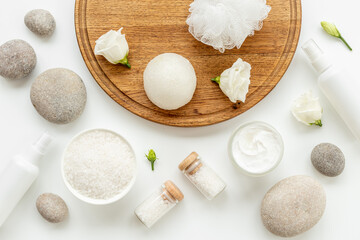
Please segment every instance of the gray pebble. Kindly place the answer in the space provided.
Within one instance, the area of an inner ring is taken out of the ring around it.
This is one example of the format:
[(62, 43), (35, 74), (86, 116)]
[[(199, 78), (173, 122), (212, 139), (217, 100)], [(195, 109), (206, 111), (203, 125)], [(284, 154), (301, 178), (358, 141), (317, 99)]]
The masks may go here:
[(44, 72), (38, 76), (32, 85), (30, 95), (32, 103), (39, 114), (47, 120), (53, 123), (60, 124), (65, 124), (76, 120), (81, 114), (85, 108), (87, 96), (85, 85), (79, 76), (71, 70), (60, 68), (51, 69)]
[(27, 76), (32, 72), (36, 65), (37, 59), (34, 49), (25, 41), (18, 39), (14, 39), (16, 40), (11, 40), (7, 42), (0, 46), (0, 76), (11, 80), (23, 78)]
[(68, 208), (66, 204), (62, 198), (55, 194), (49, 193), (44, 193), (37, 198), (36, 205), (37, 209), (43, 218), (49, 222), (54, 223), (58, 223), (63, 221), (68, 215)]
[(343, 172), (345, 165), (345, 158), (343, 152), (336, 146), (332, 144), (328, 143), (321, 143), (314, 148), (311, 154), (311, 160), (313, 165), (318, 171), (324, 175), (331, 177), (334, 177), (339, 175)]
[(54, 18), (50, 12), (46, 10), (40, 9), (34, 9), (36, 10), (32, 10), (25, 15), (24, 20), (26, 26), (34, 33), (42, 37), (50, 37), (53, 33), (56, 27), (56, 23)]
[(283, 237), (293, 237), (306, 231), (313, 227), (321, 218), (324, 212), (326, 204), (326, 197), (324, 189), (320, 183), (311, 177), (305, 176), (294, 176), (283, 179), (271, 188), (266, 194), (262, 202), (261, 211), (261, 216), (263, 223), (268, 230), (274, 234)]

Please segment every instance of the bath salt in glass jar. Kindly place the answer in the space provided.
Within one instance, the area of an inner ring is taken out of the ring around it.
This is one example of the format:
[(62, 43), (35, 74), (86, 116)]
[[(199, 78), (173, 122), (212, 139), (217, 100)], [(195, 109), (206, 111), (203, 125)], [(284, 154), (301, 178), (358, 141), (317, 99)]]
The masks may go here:
[(180, 163), (178, 167), (184, 174), (196, 187), (208, 200), (211, 200), (219, 194), (225, 189), (226, 185), (222, 179), (215, 173), (213, 169), (212, 169), (202, 161), (200, 157), (196, 152), (192, 152), (191, 154)]
[(172, 181), (169, 180), (162, 184), (160, 188), (152, 194), (142, 203), (135, 209), (135, 214), (144, 225), (150, 228), (163, 216), (185, 197), (179, 189)]

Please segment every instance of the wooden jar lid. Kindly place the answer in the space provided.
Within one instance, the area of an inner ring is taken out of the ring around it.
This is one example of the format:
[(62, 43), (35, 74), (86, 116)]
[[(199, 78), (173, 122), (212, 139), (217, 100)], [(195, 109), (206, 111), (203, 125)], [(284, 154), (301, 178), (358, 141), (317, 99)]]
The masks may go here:
[(184, 159), (179, 165), (178, 168), (182, 171), (188, 168), (198, 157), (199, 156), (196, 152), (192, 152), (189, 156)]
[(168, 180), (164, 183), (165, 187), (165, 188), (173, 198), (179, 201), (183, 200), (184, 196), (182, 192), (180, 190), (172, 181)]

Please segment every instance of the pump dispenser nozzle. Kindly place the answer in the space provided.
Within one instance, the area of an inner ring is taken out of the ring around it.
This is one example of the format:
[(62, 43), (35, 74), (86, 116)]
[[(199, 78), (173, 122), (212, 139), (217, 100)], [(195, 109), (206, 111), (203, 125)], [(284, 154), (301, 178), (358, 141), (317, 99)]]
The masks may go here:
[(33, 144), (33, 147), (42, 154), (45, 154), (46, 149), (53, 139), (48, 133), (49, 132), (44, 132), (41, 137)]
[(332, 65), (324, 53), (312, 38), (306, 42), (302, 46), (303, 51), (305, 52), (310, 61), (312, 65), (318, 73), (322, 73)]

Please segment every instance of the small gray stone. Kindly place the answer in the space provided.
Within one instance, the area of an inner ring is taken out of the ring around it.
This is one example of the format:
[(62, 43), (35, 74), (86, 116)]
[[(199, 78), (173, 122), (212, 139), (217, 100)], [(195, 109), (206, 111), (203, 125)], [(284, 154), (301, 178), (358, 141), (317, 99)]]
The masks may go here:
[(37, 59), (34, 49), (25, 41), (18, 39), (14, 39), (16, 40), (11, 40), (7, 42), (0, 46), (0, 76), (11, 80), (23, 78), (27, 76), (32, 72), (36, 65)]
[(311, 160), (313, 165), (318, 171), (324, 175), (331, 177), (334, 177), (339, 175), (343, 172), (345, 165), (345, 158), (343, 153), (338, 147), (333, 144), (329, 143), (321, 143), (314, 148), (311, 154)]
[(24, 20), (25, 25), (34, 33), (42, 37), (50, 37), (53, 33), (56, 27), (56, 23), (54, 18), (50, 12), (46, 10), (40, 9), (34, 9), (36, 10), (32, 10), (25, 15)]
[(261, 211), (261, 216), (263, 223), (268, 230), (274, 234), (283, 237), (293, 237), (306, 231), (313, 227), (321, 218), (324, 212), (326, 204), (326, 197), (325, 192), (321, 184), (313, 178), (306, 176), (292, 176), (282, 180), (272, 187), (266, 194), (262, 202)]
[(32, 103), (39, 114), (49, 121), (58, 124), (65, 124), (76, 120), (81, 114), (85, 108), (87, 96), (85, 85), (79, 76), (71, 70), (60, 68), (51, 69), (44, 72), (38, 76), (32, 85), (30, 95)]
[(37, 209), (43, 218), (49, 222), (54, 223), (58, 223), (63, 221), (68, 215), (68, 208), (66, 204), (62, 198), (55, 194), (49, 193), (44, 193), (39, 196), (36, 202), (36, 205)]

